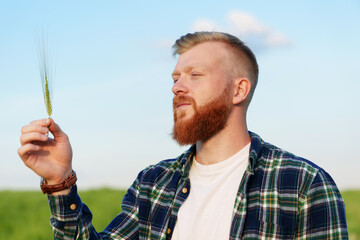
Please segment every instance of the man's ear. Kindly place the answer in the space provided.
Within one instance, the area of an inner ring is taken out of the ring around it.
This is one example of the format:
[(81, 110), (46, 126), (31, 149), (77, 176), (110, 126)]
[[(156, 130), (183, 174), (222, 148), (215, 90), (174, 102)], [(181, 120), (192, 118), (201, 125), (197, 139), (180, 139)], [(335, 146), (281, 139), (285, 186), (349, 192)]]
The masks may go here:
[(234, 84), (233, 105), (237, 105), (245, 101), (247, 98), (250, 92), (251, 88), (251, 83), (249, 79), (243, 77), (235, 79)]

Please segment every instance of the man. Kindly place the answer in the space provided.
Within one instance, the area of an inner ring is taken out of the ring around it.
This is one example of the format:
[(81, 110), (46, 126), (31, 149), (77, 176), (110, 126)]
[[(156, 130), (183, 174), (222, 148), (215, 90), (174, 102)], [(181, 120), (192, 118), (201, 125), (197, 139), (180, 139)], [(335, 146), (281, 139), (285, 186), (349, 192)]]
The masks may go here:
[[(257, 83), (258, 68), (255, 56), (250, 49), (234, 36), (217, 32), (199, 32), (183, 36), (173, 45), (174, 53), (180, 55), (172, 75), (174, 82), (172, 90), (174, 94), (173, 106), (174, 120), (173, 138), (181, 145), (193, 144), (190, 149), (177, 158), (163, 161), (142, 171), (129, 189), (122, 203), (122, 211), (103, 232), (97, 233), (91, 224), (92, 214), (77, 194), (76, 179), (71, 166), (72, 160), (72, 150), (67, 136), (52, 119), (37, 120), (22, 128), (21, 145), (18, 152), (25, 164), (44, 179), (42, 188), (48, 195), (51, 212), (51, 221), (55, 239), (231, 239), (296, 239), (347, 239), (348, 235), (343, 200), (333, 180), (323, 169), (308, 161), (265, 142), (257, 135), (248, 131), (246, 121), (246, 113)], [(47, 137), (48, 130), (53, 134), (54, 140)]]

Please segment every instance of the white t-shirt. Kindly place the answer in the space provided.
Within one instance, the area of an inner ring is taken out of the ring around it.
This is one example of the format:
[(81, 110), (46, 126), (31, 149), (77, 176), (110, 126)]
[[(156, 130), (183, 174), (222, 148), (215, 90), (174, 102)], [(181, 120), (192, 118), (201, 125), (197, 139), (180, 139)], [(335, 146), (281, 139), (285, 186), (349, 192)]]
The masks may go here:
[(191, 167), (189, 175), (191, 186), (189, 196), (180, 208), (177, 220), (172, 237), (173, 240), (216, 240), (229, 239), (230, 230), (235, 200), (241, 180), (248, 165), (250, 143), (237, 153), (228, 159), (212, 165), (203, 165), (198, 163), (195, 158)]

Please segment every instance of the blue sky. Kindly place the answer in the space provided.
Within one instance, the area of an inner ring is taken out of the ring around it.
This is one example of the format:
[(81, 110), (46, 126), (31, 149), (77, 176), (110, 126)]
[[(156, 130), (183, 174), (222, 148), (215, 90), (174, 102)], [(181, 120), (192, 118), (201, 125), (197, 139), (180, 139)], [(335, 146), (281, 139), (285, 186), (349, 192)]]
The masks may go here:
[(231, 1), (75, 1), (15, 1), (0, 1), (0, 126), (0, 189), (38, 188), (39, 178), (23, 165), (16, 152), (19, 146), (20, 128), (32, 120), (46, 117), (36, 57), (37, 36), (42, 29), (48, 29), (50, 42), (56, 68), (53, 92), (53, 117), (70, 137), (74, 152), (73, 166), (79, 176), (78, 185), (83, 188), (107, 186), (114, 187), (126, 187), (130, 185), (140, 170), (161, 160), (178, 156), (185, 148), (177, 145), (170, 137), (172, 126), (171, 91), (172, 81), (170, 75), (177, 60), (171, 56), (171, 45), (181, 35), (198, 30), (212, 30), (227, 31), (243, 39), (255, 51), (260, 68), (259, 84), (248, 114), (248, 125), (250, 130), (259, 134), (267, 141), (313, 161), (331, 174), (341, 189), (360, 187), (359, 134), (360, 75), (359, 71), (360, 55), (360, 2), (356, 0), (342, 1)]

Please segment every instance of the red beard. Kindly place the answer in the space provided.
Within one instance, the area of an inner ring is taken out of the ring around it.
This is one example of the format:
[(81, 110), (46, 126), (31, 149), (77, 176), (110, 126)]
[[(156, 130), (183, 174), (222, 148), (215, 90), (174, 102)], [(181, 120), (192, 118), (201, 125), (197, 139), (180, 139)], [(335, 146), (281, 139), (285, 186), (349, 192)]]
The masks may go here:
[[(172, 135), (173, 139), (177, 141), (181, 145), (195, 144), (198, 141), (206, 141), (226, 127), (227, 120), (231, 110), (231, 102), (229, 98), (230, 88), (228, 85), (221, 94), (221, 95), (209, 102), (203, 105), (204, 106), (197, 107), (194, 99), (190, 97), (181, 95), (179, 96), (175, 96), (173, 100), (174, 124)], [(181, 117), (186, 113), (177, 113), (176, 107), (179, 102), (182, 103), (190, 103), (194, 109), (194, 113), (191, 119), (185, 120), (181, 120)]]

